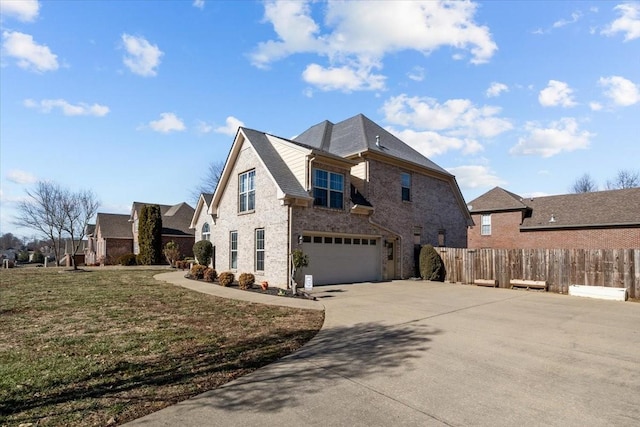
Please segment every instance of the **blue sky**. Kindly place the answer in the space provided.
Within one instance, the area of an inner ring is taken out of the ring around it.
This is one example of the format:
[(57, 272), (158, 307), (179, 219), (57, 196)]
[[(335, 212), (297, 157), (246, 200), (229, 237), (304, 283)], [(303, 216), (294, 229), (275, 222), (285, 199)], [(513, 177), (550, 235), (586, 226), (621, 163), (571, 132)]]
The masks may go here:
[(200, 184), (210, 163), (225, 160), (238, 125), (290, 138), (324, 119), (337, 122), (362, 112), (456, 176), (467, 202), (497, 185), (524, 196), (568, 193), (575, 179), (587, 172), (603, 187), (621, 169), (640, 170), (640, 2), (590, 1), (387, 2), (263, 1), (39, 1), (1, 0), (0, 115), (0, 232), (31, 236), (32, 232), (12, 226), (15, 205), (36, 180), (50, 180), (73, 190), (92, 189), (101, 202), (100, 212), (128, 213), (133, 201), (172, 204), (191, 200), (192, 189)]

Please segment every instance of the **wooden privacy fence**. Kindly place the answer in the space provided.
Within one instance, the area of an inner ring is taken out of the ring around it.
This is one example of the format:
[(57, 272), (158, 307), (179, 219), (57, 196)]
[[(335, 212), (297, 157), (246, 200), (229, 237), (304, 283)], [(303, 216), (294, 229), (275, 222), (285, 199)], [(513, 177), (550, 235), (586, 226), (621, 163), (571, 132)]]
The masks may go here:
[(511, 279), (536, 280), (547, 280), (549, 292), (568, 293), (568, 285), (581, 285), (615, 287), (625, 287), (630, 298), (640, 298), (640, 249), (598, 250), (574, 249), (484, 249), (436, 248), (445, 263), (447, 281), (471, 284), (476, 279), (496, 279), (499, 287), (508, 288)]

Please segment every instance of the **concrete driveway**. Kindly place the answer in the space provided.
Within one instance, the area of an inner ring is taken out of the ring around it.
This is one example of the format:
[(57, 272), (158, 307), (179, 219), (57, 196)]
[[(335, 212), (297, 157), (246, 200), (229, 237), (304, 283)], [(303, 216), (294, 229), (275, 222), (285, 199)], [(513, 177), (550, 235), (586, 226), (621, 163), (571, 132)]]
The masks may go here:
[(319, 287), (314, 292), (326, 309), (325, 325), (319, 334), (297, 353), (224, 386), (135, 421), (130, 425), (145, 426), (460, 426), (640, 426), (640, 304), (604, 301), (552, 294), (427, 282), (395, 281), (383, 283)]

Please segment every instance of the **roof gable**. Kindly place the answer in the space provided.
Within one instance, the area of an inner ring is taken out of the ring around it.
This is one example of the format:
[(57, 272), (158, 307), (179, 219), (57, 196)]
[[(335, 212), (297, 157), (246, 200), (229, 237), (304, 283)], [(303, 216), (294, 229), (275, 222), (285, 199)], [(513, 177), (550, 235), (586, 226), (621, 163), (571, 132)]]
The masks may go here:
[(201, 193), (200, 195), (189, 226), (189, 229), (195, 229), (198, 219), (203, 211), (207, 213), (212, 201), (213, 195), (212, 193)]
[(496, 187), (477, 198), (469, 202), (469, 210), (472, 212), (504, 211), (521, 210), (525, 210), (528, 206), (523, 202), (523, 198), (500, 187)]
[(95, 232), (97, 236), (98, 230), (102, 237), (103, 238), (133, 239), (131, 223), (129, 221), (129, 215), (123, 214), (97, 213)]
[(157, 205), (160, 207), (162, 219), (162, 235), (193, 235), (189, 228), (194, 212), (194, 208), (184, 202), (174, 205), (165, 205), (154, 203), (134, 202), (128, 220), (133, 221), (139, 216), (141, 208), (145, 205)]

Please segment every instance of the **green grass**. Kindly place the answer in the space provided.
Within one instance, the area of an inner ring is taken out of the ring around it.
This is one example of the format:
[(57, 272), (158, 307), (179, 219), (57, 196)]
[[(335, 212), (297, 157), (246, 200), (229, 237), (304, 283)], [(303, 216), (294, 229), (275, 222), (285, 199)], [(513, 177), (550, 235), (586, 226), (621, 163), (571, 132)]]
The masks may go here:
[(96, 425), (121, 424), (218, 386), (267, 364), (297, 349), (317, 333), (323, 322), (323, 312), (251, 304), (201, 294), (154, 280), (153, 275), (161, 271), (134, 269), (97, 269), (85, 272), (61, 272), (57, 269), (7, 269), (0, 272), (0, 425), (31, 423), (39, 425)]

